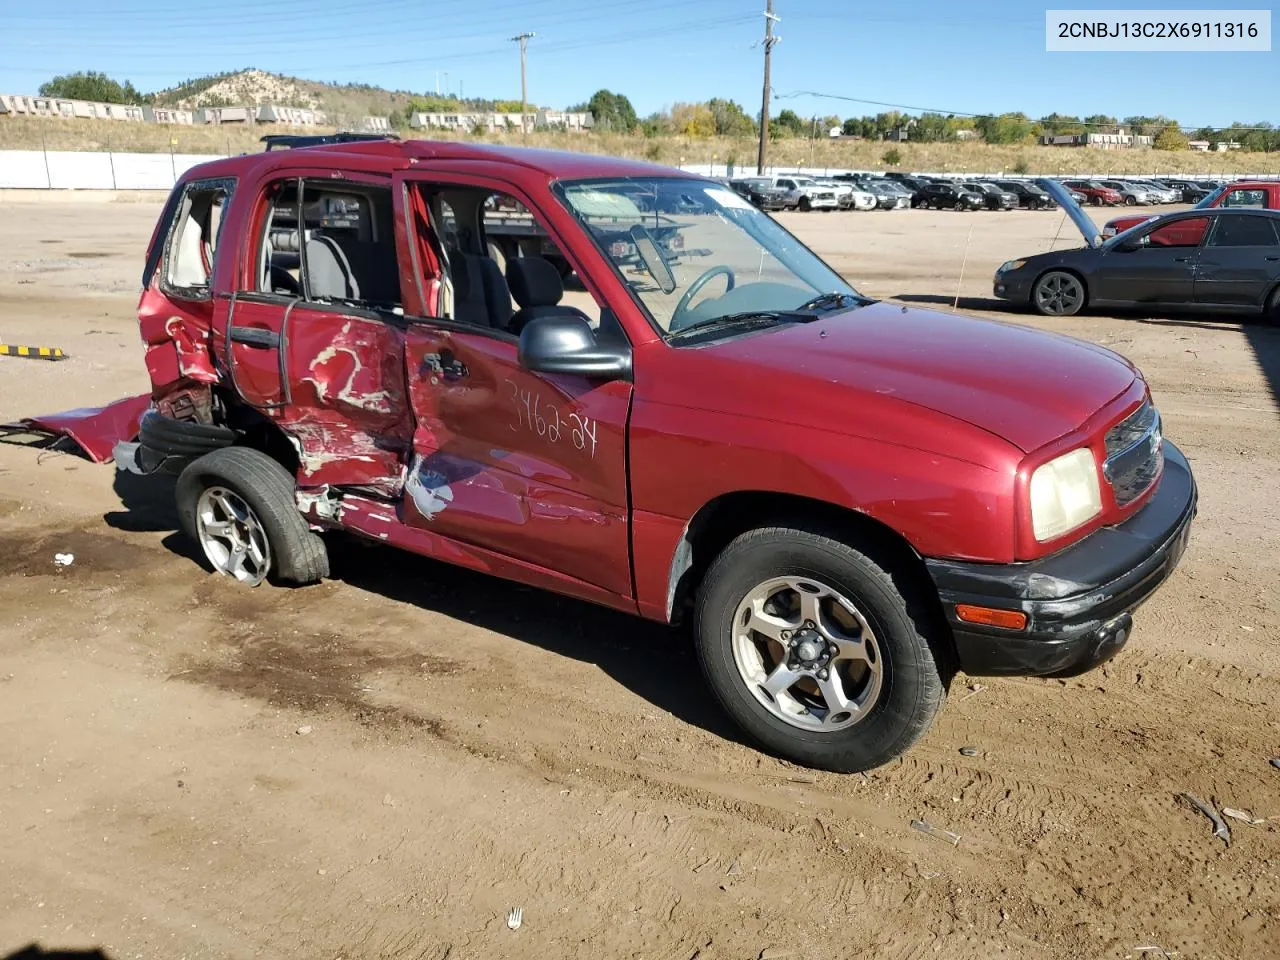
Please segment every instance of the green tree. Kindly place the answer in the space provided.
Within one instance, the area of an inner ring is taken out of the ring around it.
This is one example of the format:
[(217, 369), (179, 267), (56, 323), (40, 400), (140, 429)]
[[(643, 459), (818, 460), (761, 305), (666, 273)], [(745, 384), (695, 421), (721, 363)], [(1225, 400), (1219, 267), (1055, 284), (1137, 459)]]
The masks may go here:
[(1118, 123), (1115, 117), (1107, 115), (1091, 115), (1084, 118), (1083, 124), (1088, 128), (1087, 132), (1108, 133), (1113, 133), (1117, 132)]
[(948, 118), (941, 114), (925, 112), (921, 115), (911, 130), (910, 139), (925, 142), (935, 142), (949, 140), (954, 136)]
[(1023, 113), (1007, 113), (996, 116), (983, 116), (975, 119), (975, 127), (987, 143), (1007, 144), (1021, 143), (1030, 140), (1032, 133), (1032, 124)]
[(783, 135), (798, 136), (808, 135), (810, 124), (791, 109), (782, 109), (776, 118), (776, 122), (779, 127), (788, 131)]
[(1170, 151), (1187, 150), (1189, 141), (1176, 125), (1171, 124), (1164, 127), (1155, 138), (1153, 145), (1155, 149)]
[(1045, 134), (1056, 135), (1077, 134), (1085, 131), (1084, 126), (1077, 117), (1059, 114), (1055, 112), (1039, 119), (1038, 123)]
[(712, 98), (705, 104), (713, 115), (716, 134), (721, 136), (742, 137), (754, 135), (757, 129), (757, 124), (736, 101), (717, 98)]
[(629, 133), (637, 127), (639, 123), (634, 107), (624, 94), (616, 94), (606, 89), (600, 89), (593, 95), (584, 108), (592, 115), (594, 125), (598, 128)]
[(843, 136), (862, 136), (862, 120), (859, 118), (849, 118), (844, 121), (841, 128)]
[(139, 104), (149, 102), (151, 98), (138, 92), (128, 80), (121, 84), (102, 73), (90, 71), (56, 76), (39, 87), (39, 94), (43, 96), (123, 104)]
[(902, 156), (900, 151), (895, 146), (885, 151), (881, 157), (882, 161), (888, 166), (898, 166), (902, 161)]

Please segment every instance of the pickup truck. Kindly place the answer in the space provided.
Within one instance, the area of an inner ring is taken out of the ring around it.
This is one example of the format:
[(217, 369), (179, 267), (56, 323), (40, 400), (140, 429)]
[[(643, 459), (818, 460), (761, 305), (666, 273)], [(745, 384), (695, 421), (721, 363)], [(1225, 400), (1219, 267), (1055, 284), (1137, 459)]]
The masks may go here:
[[(1195, 208), (1236, 207), (1271, 209), (1280, 209), (1280, 181), (1256, 181), (1242, 180), (1226, 184), (1213, 191), (1195, 204)], [(1113, 218), (1104, 225), (1102, 232), (1104, 238), (1112, 237), (1153, 217), (1140, 215), (1129, 215)]]
[[(146, 256), (138, 314), (151, 395), (53, 418), (95, 450), (113, 433), (118, 470), (175, 474), (179, 520), (211, 568), (246, 585), (314, 583), (328, 575), (327, 531), (338, 531), (665, 623), (688, 625), (709, 690), (756, 744), (797, 763), (839, 771), (867, 770), (901, 755), (931, 726), (957, 668), (973, 675), (1073, 675), (1111, 658), (1131, 637), (1132, 614), (1175, 569), (1196, 511), (1196, 486), (1185, 457), (1165, 438), (1149, 387), (1129, 361), (1103, 348), (1023, 327), (876, 301), (859, 293), (772, 218), (717, 182), (625, 159), (474, 144), (388, 141), (320, 146), (220, 159), (185, 171), (162, 211)], [(517, 202), (581, 278), (583, 290), (566, 293), (558, 270), (539, 256), (511, 257), (500, 270), (486, 241), (489, 210)], [(672, 261), (654, 236), (668, 216), (706, 256)], [(653, 197), (652, 209), (634, 217), (635, 195)], [(342, 221), (319, 219), (341, 199)]]
[(823, 186), (811, 178), (795, 175), (797, 176), (774, 176), (774, 185), (786, 192), (788, 205), (801, 211), (820, 210), (839, 210), (839, 200), (835, 188)]

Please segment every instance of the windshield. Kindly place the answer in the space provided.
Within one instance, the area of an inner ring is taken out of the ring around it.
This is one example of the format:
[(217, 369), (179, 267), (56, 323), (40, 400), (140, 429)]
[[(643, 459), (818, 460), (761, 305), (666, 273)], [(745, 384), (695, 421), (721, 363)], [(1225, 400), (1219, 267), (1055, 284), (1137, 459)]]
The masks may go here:
[(1223, 184), (1214, 189), (1206, 196), (1194, 205), (1195, 208), (1204, 208), (1211, 207), (1217, 204), (1219, 200), (1228, 190), (1228, 185)]
[[(655, 177), (642, 179), (562, 182), (556, 190), (664, 335), (713, 319), (741, 314), (798, 310), (823, 293), (859, 297), (855, 290), (792, 235), (733, 191), (703, 179)], [(610, 204), (607, 198), (624, 196), (642, 210), (639, 216), (597, 217), (590, 212)]]

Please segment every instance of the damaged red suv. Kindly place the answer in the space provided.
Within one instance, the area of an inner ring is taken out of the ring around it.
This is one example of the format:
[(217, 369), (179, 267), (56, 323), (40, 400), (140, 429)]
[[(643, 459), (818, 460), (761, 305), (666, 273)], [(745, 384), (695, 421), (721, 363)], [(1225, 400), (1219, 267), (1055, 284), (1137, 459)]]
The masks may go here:
[(176, 472), (181, 522), (215, 569), (246, 583), (317, 581), (328, 573), (324, 531), (336, 530), (668, 623), (688, 617), (708, 684), (723, 707), (762, 746), (797, 762), (846, 772), (871, 768), (901, 754), (931, 725), (953, 674), (1067, 675), (1102, 663), (1127, 641), (1133, 612), (1172, 572), (1196, 511), (1196, 487), (1184, 456), (1165, 439), (1145, 381), (1125, 359), (1100, 347), (1020, 327), (880, 303), (861, 295), (774, 220), (719, 183), (646, 164), (577, 154), (457, 144), (391, 141), (335, 144), (229, 158), (191, 169), (173, 191), (150, 243), (139, 315), (153, 391), (137, 440), (116, 449), (122, 469)]

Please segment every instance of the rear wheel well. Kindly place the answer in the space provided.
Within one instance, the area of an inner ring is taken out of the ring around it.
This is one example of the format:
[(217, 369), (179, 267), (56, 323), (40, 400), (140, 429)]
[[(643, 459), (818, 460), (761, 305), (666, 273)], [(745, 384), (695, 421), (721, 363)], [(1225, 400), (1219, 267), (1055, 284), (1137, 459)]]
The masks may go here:
[(815, 531), (854, 547), (883, 567), (903, 594), (915, 594), (935, 618), (938, 637), (945, 637), (950, 646), (950, 633), (931, 577), (920, 555), (898, 532), (868, 515), (820, 500), (771, 492), (737, 492), (721, 496), (704, 505), (690, 521), (672, 559), (668, 589), (668, 613), (673, 623), (679, 623), (690, 608), (699, 587), (712, 562), (736, 537), (753, 529), (772, 526), (789, 526)]
[(231, 400), (224, 395), (220, 397), (221, 419), (240, 434), (239, 444), (259, 451), (279, 463), (292, 475), (296, 476), (300, 464), (298, 452), (293, 443), (280, 426), (257, 410), (236, 400)]

